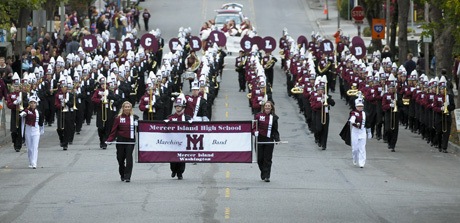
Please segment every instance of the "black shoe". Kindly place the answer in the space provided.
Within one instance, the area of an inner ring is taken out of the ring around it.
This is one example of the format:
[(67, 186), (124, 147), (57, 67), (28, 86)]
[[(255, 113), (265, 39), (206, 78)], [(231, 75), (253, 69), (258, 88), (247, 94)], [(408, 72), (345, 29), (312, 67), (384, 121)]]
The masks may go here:
[(326, 150), (326, 147), (322, 147), (322, 150)]
[(130, 181), (130, 179), (128, 178), (124, 180), (126, 181), (125, 182), (129, 183)]
[(445, 149), (443, 149), (442, 151), (443, 153), (447, 153), (449, 152)]
[(265, 178), (264, 181), (266, 182), (270, 182), (270, 179), (269, 178)]
[(393, 148), (392, 147), (391, 152), (395, 152), (395, 149)]
[(81, 135), (80, 134), (79, 130), (78, 132), (76, 132), (77, 135)]
[(51, 124), (50, 122), (48, 125), (49, 127), (53, 125)]
[(180, 173), (178, 173), (177, 176), (179, 180), (182, 180), (183, 178), (182, 174)]
[(15, 149), (16, 152), (20, 152), (20, 149)]
[(124, 177), (121, 177), (121, 181), (125, 181)]
[(171, 176), (173, 179), (176, 175), (176, 173), (174, 172), (173, 173), (172, 171)]
[(64, 145), (63, 150), (66, 151), (68, 147), (66, 145), (65, 147)]
[(437, 149), (439, 150), (437, 151), (442, 152), (442, 149), (440, 148)]
[(90, 123), (87, 123), (87, 125), (90, 125)]

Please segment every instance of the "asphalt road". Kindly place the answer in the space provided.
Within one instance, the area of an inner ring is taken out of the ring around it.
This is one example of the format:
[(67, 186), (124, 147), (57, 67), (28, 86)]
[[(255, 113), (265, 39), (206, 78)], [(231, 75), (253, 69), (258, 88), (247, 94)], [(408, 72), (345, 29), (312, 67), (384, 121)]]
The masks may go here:
[[(338, 135), (347, 118), (349, 110), (338, 94), (332, 94), (337, 104), (332, 109), (327, 150), (323, 151), (316, 146), (297, 108), (296, 102), (286, 94), (285, 78), (277, 63), (273, 95), (279, 120), (281, 139), (290, 143), (275, 146), (272, 170), (271, 183), (260, 181), (257, 164), (188, 164), (182, 181), (170, 178), (169, 164), (135, 164), (131, 184), (119, 181), (114, 145), (105, 150), (99, 149), (96, 129), (94, 125), (84, 127), (81, 135), (77, 135), (67, 152), (60, 149), (55, 127), (47, 127), (40, 143), (38, 169), (29, 169), (25, 149), (19, 153), (15, 152), (9, 144), (0, 148), (0, 222), (217, 222), (457, 222), (460, 217), (460, 160), (455, 153), (443, 154), (432, 148), (415, 135), (406, 130), (401, 129), (395, 153), (391, 153), (383, 142), (372, 139), (367, 144), (367, 163), (363, 170), (352, 165), (351, 149), (342, 142)], [(255, 1), (240, 1), (245, 7), (245, 13), (255, 24), (260, 36), (272, 36), (278, 40), (284, 27), (288, 28), (291, 36), (308, 35), (316, 28), (305, 0), (279, 1), (275, 0)], [(152, 14), (150, 28), (160, 28), (166, 41), (176, 36), (179, 27), (191, 27), (196, 36), (203, 21), (213, 18), (214, 12), (225, 1), (148, 0), (140, 5), (149, 8)], [(245, 93), (238, 91), (237, 76), (233, 68), (234, 55), (226, 58), (227, 66), (223, 75), (219, 96), (215, 102), (213, 120), (248, 120), (252, 118)]]

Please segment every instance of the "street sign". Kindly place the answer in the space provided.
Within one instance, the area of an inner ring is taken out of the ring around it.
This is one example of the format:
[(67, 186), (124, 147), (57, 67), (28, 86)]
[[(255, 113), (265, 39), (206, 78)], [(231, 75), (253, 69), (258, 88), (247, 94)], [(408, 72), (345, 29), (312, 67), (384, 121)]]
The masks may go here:
[(423, 36), (423, 38), (422, 38), (424, 43), (431, 43), (432, 41), (432, 36), (430, 35), (428, 36)]
[(352, 9), (351, 14), (352, 18), (356, 21), (362, 21), (365, 17), (364, 8), (361, 6), (358, 5), (356, 6)]
[(372, 22), (372, 39), (384, 39), (385, 37), (385, 28), (386, 20), (384, 19), (373, 19)]

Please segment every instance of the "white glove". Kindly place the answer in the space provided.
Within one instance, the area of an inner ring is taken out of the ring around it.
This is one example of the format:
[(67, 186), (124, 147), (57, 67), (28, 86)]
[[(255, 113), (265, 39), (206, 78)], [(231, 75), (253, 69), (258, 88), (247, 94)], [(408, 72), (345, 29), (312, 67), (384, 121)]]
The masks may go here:
[(21, 98), (17, 98), (14, 103), (16, 105), (20, 104), (22, 101), (22, 99)]
[(146, 102), (150, 101), (149, 100), (149, 98), (145, 97), (144, 100)]
[(98, 93), (101, 97), (102, 95), (103, 97), (104, 93), (103, 91), (99, 91)]
[(390, 103), (390, 107), (393, 108), (395, 107), (395, 104), (394, 103)]
[(165, 119), (164, 122), (167, 123), (169, 122), (169, 119)]
[(191, 119), (187, 121), (190, 123), (192, 123), (194, 121)]
[(25, 117), (27, 115), (26, 112), (22, 111), (19, 115), (22, 117)]
[(442, 106), (441, 109), (442, 112), (444, 110), (444, 106)]
[(255, 131), (254, 134), (257, 138), (259, 134), (259, 131)]
[(134, 124), (133, 122), (134, 126), (138, 126), (138, 120), (134, 120)]

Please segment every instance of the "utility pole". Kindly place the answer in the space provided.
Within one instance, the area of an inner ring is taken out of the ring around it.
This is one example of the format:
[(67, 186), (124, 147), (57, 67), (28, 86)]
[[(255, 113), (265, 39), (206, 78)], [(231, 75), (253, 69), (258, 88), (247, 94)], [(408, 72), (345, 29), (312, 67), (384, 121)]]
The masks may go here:
[(390, 43), (390, 38), (389, 40), (390, 34), (390, 17), (391, 19), (390, 10), (390, 0), (386, 0), (386, 45), (389, 45)]
[[(424, 44), (425, 68), (425, 73), (428, 77), (430, 73), (430, 69), (429, 52), (429, 43), (425, 41)], [(424, 11), (425, 22), (429, 23), (429, 5), (426, 1)]]
[(337, 14), (338, 12), (337, 25), (338, 26), (337, 29), (341, 28), (340, 27), (340, 18), (341, 14), (340, 16), (341, 6), (341, 0), (338, 0), (337, 3)]

